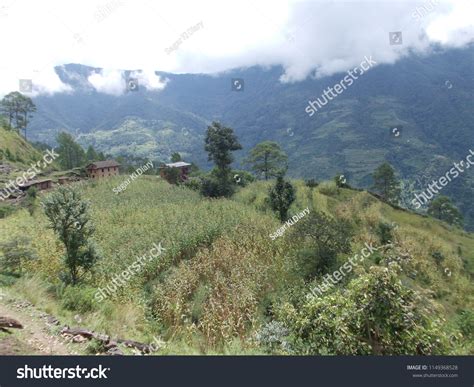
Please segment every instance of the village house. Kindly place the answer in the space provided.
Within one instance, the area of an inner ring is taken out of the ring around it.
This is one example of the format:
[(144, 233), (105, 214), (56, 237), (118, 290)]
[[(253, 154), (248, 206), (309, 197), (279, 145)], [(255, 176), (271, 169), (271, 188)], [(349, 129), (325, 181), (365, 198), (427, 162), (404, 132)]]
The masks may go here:
[(97, 179), (111, 176), (115, 176), (119, 174), (119, 166), (121, 165), (114, 160), (107, 160), (105, 161), (100, 161), (92, 163), (86, 166), (86, 170), (89, 178)]
[(179, 180), (182, 181), (186, 181), (188, 178), (188, 176), (190, 169), (191, 164), (181, 161), (178, 162), (165, 164), (164, 165), (160, 167), (160, 175), (162, 178), (167, 179), (168, 175), (167, 174), (167, 170), (172, 169), (180, 170), (179, 171)]
[(27, 191), (29, 188), (34, 187), (39, 190), (44, 190), (52, 188), (52, 180), (48, 179), (43, 179), (45, 180), (34, 180), (27, 182), (24, 184), (18, 186), (18, 188), (22, 191)]

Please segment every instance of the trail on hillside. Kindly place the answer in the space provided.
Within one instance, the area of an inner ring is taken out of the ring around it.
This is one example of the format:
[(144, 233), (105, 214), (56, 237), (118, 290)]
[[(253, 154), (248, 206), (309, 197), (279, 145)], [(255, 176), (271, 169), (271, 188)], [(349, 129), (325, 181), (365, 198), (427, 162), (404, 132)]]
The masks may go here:
[(60, 335), (53, 332), (54, 322), (53, 318), (45, 313), (38, 310), (31, 304), (26, 301), (20, 301), (8, 299), (4, 296), (0, 298), (0, 316), (9, 317), (17, 320), (23, 325), (23, 329), (9, 329), (10, 333), (0, 332), (0, 355), (20, 355), (24, 354), (35, 355), (76, 355), (78, 354), (70, 349)]

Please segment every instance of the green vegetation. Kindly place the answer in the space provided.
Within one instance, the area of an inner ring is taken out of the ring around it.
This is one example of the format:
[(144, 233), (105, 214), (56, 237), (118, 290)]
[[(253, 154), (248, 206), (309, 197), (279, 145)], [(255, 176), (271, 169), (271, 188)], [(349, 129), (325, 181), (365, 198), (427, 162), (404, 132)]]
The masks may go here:
[[(90, 204), (90, 216), (97, 229), (91, 237), (101, 250), (103, 257), (79, 286), (64, 286), (59, 277), (64, 268), (63, 256), (67, 253), (57, 234), (48, 228), (48, 219), (42, 211), (20, 210), (0, 221), (0, 244), (25, 235), (31, 238), (28, 247), (38, 259), (22, 261), (22, 276), (9, 281), (13, 291), (68, 321), (75, 314), (80, 313), (84, 326), (105, 333), (146, 342), (159, 335), (168, 343), (160, 353), (189, 354), (208, 353), (240, 354), (273, 353), (306, 354), (465, 354), (474, 352), (472, 325), (473, 285), (470, 277), (474, 272), (474, 236), (437, 220), (392, 208), (366, 192), (336, 187), (334, 182), (309, 187), (302, 181), (292, 181), (295, 199), (288, 210), (289, 217), (307, 207), (312, 210), (282, 237), (272, 241), (269, 235), (281, 226), (268, 201), (268, 190), (275, 182), (257, 181), (239, 189), (232, 199), (204, 199), (198, 193), (181, 186), (173, 186), (155, 176), (143, 175), (118, 196), (111, 190), (123, 180), (120, 176), (75, 187)], [(367, 243), (379, 244), (379, 240), (390, 238), (392, 242), (352, 270), (350, 275), (321, 297), (308, 297), (310, 287), (319, 283), (322, 274), (343, 263)], [(110, 298), (98, 303), (93, 296), (95, 291), (108, 285), (110, 280), (161, 241), (165, 253), (147, 263), (143, 270), (132, 277)], [(324, 234), (339, 243), (326, 249)], [(330, 256), (329, 265), (321, 264), (321, 256)], [(399, 227), (384, 227), (396, 223)]]
[(67, 271), (66, 273), (61, 273), (61, 277), (65, 283), (70, 283), (74, 285), (88, 273), (99, 258), (99, 256), (94, 245), (88, 240), (94, 234), (94, 228), (91, 224), (90, 220), (88, 203), (82, 200), (77, 191), (69, 187), (60, 187), (57, 191), (47, 197), (42, 203), (46, 215), (52, 228), (58, 236), (65, 248), (65, 254), (64, 261)]
[(462, 226), (463, 220), (462, 214), (459, 211), (453, 204), (449, 198), (445, 196), (441, 195), (431, 201), (428, 210), (428, 214), (438, 219), (454, 225)]
[(4, 115), (7, 119), (8, 124), (7, 128), (11, 128), (18, 131), (24, 130), (26, 140), (27, 136), (27, 127), (30, 121), (32, 115), (36, 110), (36, 106), (30, 98), (16, 91), (8, 94), (0, 101), (0, 113)]
[(258, 175), (263, 175), (264, 179), (267, 180), (272, 177), (276, 177), (286, 172), (287, 168), (287, 162), (288, 158), (285, 152), (283, 152), (279, 145), (275, 142), (271, 141), (264, 141), (264, 142), (257, 144), (254, 148), (250, 150), (248, 158), (245, 161), (246, 164), (250, 165), (252, 170)]
[(400, 197), (400, 191), (399, 182), (395, 176), (395, 171), (389, 163), (385, 162), (376, 169), (373, 174), (373, 178), (374, 182), (373, 189), (381, 195), (383, 199), (390, 203), (394, 204), (398, 204)]
[(288, 211), (291, 205), (295, 199), (295, 191), (293, 186), (288, 182), (284, 180), (283, 176), (278, 176), (275, 185), (269, 191), (269, 202), (271, 207), (278, 215), (281, 222), (283, 222), (287, 219), (288, 215)]

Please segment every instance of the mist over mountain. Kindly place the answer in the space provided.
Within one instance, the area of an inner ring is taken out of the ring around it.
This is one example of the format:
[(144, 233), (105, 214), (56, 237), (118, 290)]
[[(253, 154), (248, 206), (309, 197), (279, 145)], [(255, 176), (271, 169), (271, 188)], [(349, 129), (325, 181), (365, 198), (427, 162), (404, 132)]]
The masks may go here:
[[(361, 76), (349, 87), (311, 117), (305, 111), (308, 102), (321, 96), (326, 88), (340, 82), (347, 73), (284, 84), (279, 80), (284, 71), (282, 67), (236, 69), (215, 75), (156, 73), (166, 86), (159, 90), (151, 90), (138, 84), (138, 91), (126, 91), (126, 79), (134, 79), (132, 71), (122, 71), (120, 80), (123, 93), (115, 95), (98, 92), (89, 81), (91, 74), (102, 74), (100, 69), (74, 64), (56, 67), (56, 71), (62, 81), (75, 91), (34, 98), (39, 109), (31, 124), (30, 134), (34, 140), (52, 143), (58, 131), (70, 131), (84, 147), (90, 144), (111, 155), (132, 154), (167, 162), (172, 152), (180, 152), (186, 160), (194, 161), (203, 168), (209, 167), (202, 143), (207, 125), (216, 119), (233, 128), (244, 148), (237, 156), (239, 163), (251, 147), (263, 140), (277, 141), (289, 155), (289, 175), (296, 177), (324, 179), (343, 173), (352, 185), (366, 187), (371, 185), (370, 173), (385, 159), (395, 166), (403, 178), (412, 181), (435, 179), (451, 167), (453, 162), (463, 159), (473, 147), (474, 119), (474, 45), (465, 49), (436, 50), (429, 56), (412, 55), (392, 65), (377, 65)], [(464, 212), (469, 224), (474, 214), (469, 198), (474, 186), (472, 175), (468, 173), (445, 188), (446, 194), (453, 196)], [(232, 79), (242, 81), (242, 91), (232, 90)]]

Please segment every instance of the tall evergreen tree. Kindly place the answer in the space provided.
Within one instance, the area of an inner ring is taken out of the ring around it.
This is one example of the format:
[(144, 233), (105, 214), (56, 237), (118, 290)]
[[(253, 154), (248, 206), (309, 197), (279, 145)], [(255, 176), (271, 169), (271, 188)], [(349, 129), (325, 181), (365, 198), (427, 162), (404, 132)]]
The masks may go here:
[(398, 204), (400, 196), (400, 184), (398, 180), (395, 175), (395, 171), (392, 166), (388, 163), (384, 161), (374, 172), (372, 176), (374, 181), (373, 188), (381, 195), (383, 199), (390, 203), (394, 204)]
[(295, 199), (295, 190), (291, 183), (285, 181), (283, 176), (279, 175), (274, 186), (270, 188), (269, 193), (269, 202), (271, 207), (274, 211), (278, 213), (279, 218), (282, 222), (287, 219), (288, 211), (291, 205)]
[(0, 102), (0, 112), (6, 116), (10, 128), (13, 128), (19, 131), (24, 129), (25, 140), (27, 137), (27, 129), (31, 116), (36, 111), (36, 107), (31, 98), (18, 92), (11, 92), (4, 97)]
[(69, 134), (65, 132), (62, 132), (58, 134), (56, 141), (57, 141), (59, 145), (57, 152), (60, 155), (58, 159), (60, 164), (62, 168), (66, 169), (70, 169), (81, 166), (85, 163), (86, 159), (86, 155), (83, 149), (79, 144), (75, 142), (73, 137)]
[(447, 196), (441, 195), (433, 200), (430, 204), (428, 208), (428, 214), (440, 220), (447, 222), (447, 223), (462, 226), (463, 222), (463, 218), (460, 212), (454, 205), (450, 199)]
[(286, 172), (288, 158), (286, 154), (276, 142), (270, 141), (265, 141), (256, 145), (249, 153), (249, 157), (244, 162), (251, 165), (252, 170), (258, 174), (263, 174), (266, 181), (268, 178), (275, 177)]

